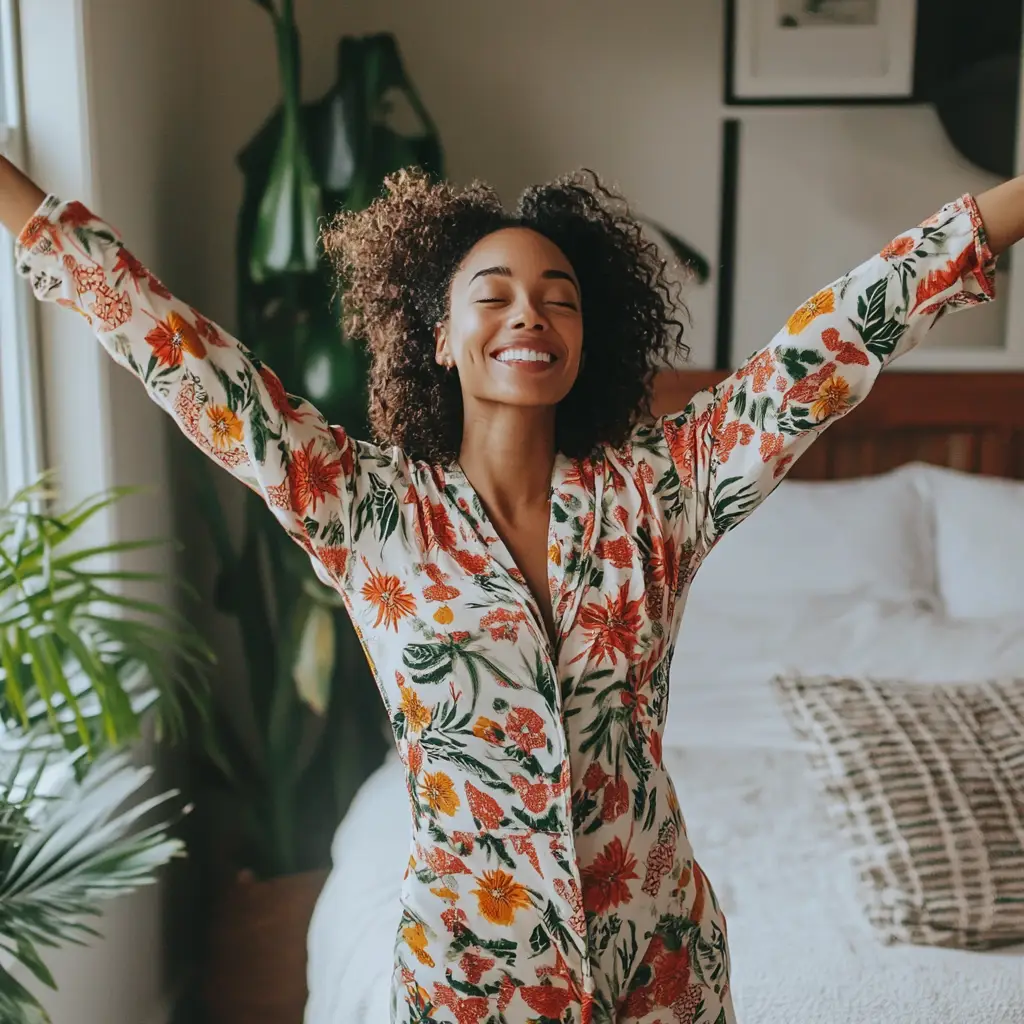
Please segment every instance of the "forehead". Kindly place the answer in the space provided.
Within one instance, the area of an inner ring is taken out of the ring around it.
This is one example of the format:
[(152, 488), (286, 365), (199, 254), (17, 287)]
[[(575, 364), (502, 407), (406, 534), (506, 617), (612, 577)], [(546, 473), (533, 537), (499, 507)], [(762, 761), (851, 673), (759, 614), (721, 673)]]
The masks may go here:
[(462, 261), (456, 276), (468, 280), (480, 270), (495, 267), (507, 267), (514, 276), (541, 273), (545, 270), (558, 270), (575, 275), (572, 266), (559, 247), (546, 237), (528, 228), (520, 227), (512, 227), (499, 230), (485, 236), (472, 247)]

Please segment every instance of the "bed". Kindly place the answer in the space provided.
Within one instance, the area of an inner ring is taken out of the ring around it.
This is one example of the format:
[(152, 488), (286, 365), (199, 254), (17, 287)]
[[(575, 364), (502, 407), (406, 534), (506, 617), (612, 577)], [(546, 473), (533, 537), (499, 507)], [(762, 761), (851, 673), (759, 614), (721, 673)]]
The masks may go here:
[[(822, 793), (810, 776), (806, 747), (783, 714), (770, 681), (780, 673), (860, 674), (903, 679), (922, 687), (1024, 676), (1024, 433), (1024, 374), (891, 373), (881, 379), (862, 407), (821, 438), (767, 503), (711, 554), (693, 584), (672, 669), (672, 699), (663, 745), (697, 856), (714, 883), (729, 922), (737, 1019), (762, 1024), (1024, 1022), (1024, 944), (981, 952), (879, 942), (858, 901), (848, 846), (824, 810)], [(392, 757), (365, 783), (334, 840), (334, 869), (315, 912), (309, 939), (309, 1001), (305, 1024), (385, 1024), (399, 888), (408, 849), (408, 815), (400, 764)], [(716, 381), (721, 374), (681, 370), (658, 377), (654, 412), (683, 407), (690, 394)], [(799, 531), (801, 559), (787, 541)]]

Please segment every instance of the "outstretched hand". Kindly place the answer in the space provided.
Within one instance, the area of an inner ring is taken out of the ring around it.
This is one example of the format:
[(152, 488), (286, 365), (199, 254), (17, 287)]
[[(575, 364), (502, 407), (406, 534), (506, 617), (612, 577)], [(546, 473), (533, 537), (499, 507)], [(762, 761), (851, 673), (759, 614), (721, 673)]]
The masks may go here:
[(976, 201), (985, 229), (988, 242), (993, 254), (998, 255), (1024, 237), (1024, 176), (1018, 176), (976, 196)]

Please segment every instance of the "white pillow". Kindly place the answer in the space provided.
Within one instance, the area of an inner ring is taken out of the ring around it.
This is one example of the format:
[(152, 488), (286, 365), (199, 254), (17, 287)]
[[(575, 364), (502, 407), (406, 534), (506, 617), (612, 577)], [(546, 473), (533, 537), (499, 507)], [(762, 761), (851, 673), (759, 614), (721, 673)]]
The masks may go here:
[(926, 496), (914, 483), (915, 469), (903, 467), (885, 474), (851, 480), (823, 482), (783, 481), (754, 513), (723, 538), (709, 554), (695, 576), (690, 599), (698, 601), (709, 595), (756, 595), (777, 601), (793, 595), (848, 594), (870, 599), (918, 602), (932, 606), (938, 602)]
[(770, 684), (776, 674), (872, 676), (932, 684), (1024, 676), (1024, 623), (1019, 617), (988, 620), (951, 620), (943, 614), (912, 605), (839, 596), (793, 596), (781, 602), (735, 594), (709, 595), (687, 604), (671, 669), (669, 712), (663, 739), (666, 746), (797, 749), (800, 744), (784, 716)]
[(947, 614), (952, 618), (978, 619), (1009, 616), (1024, 621), (1024, 483), (960, 472), (938, 466), (917, 466), (915, 477), (932, 510), (938, 590)]

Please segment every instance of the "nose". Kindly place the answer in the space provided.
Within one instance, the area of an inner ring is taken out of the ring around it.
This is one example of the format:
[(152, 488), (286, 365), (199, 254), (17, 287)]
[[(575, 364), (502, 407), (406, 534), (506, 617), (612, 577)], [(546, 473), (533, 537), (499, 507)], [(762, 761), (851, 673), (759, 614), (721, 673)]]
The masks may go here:
[(531, 301), (524, 299), (511, 313), (509, 323), (509, 329), (516, 330), (543, 331), (548, 325), (545, 317), (536, 309)]

